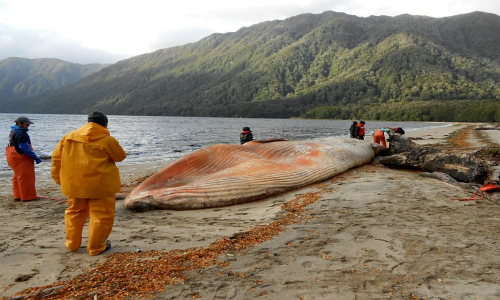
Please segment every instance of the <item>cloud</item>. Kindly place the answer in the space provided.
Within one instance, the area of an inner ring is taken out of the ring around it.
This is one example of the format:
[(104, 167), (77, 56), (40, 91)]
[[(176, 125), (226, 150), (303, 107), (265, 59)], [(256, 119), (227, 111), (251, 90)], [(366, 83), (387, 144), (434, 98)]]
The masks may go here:
[(433, 0), (408, 1), (394, 0), (380, 0), (374, 1), (354, 0), (348, 10), (357, 15), (366, 17), (372, 15), (378, 16), (381, 15), (394, 16), (403, 14), (420, 15), (428, 16), (437, 18), (450, 16), (478, 11), (500, 14), (500, 2), (487, 0), (441, 0), (437, 1)]
[(102, 50), (90, 49), (83, 47), (77, 42), (60, 38), (56, 33), (49, 31), (40, 31), (25, 29), (16, 29), (0, 23), (0, 60), (10, 57), (19, 57), (32, 59), (37, 58), (57, 58), (65, 61), (83, 64), (96, 63), (113, 63), (119, 60), (127, 58), (127, 56), (122, 54), (113, 54)]
[[(333, 6), (338, 5), (344, 6), (348, 4), (349, 0), (330, 1), (332, 0), (300, 1), (300, 3), (290, 3), (290, 1), (278, 0), (273, 1), (257, 0), (250, 2), (242, 2), (228, 1), (227, 5), (210, 5), (214, 2), (206, 2), (208, 6), (197, 6), (181, 12), (183, 21), (182, 27), (174, 26), (169, 30), (165, 30), (159, 33), (149, 47), (153, 51), (159, 49), (180, 45), (197, 41), (213, 33), (224, 33), (237, 31), (243, 27), (247, 27), (262, 22), (275, 20), (277, 19), (282, 20), (286, 18), (304, 13), (320, 13), (332, 9)], [(225, 1), (215, 1), (220, 3)]]
[(160, 49), (172, 47), (186, 44), (195, 42), (215, 32), (205, 28), (198, 28), (200, 29), (192, 28), (185, 28), (187, 29), (173, 30), (169, 30), (158, 33), (157, 35), (149, 45), (148, 43), (148, 48), (154, 51)]
[(95, 62), (104, 63), (113, 63), (121, 59), (174, 46), (195, 42), (213, 33), (228, 33), (265, 21), (279, 20), (305, 13), (316, 14), (331, 10), (361, 17), (382, 15), (393, 16), (403, 14), (422, 15), (434, 17), (442, 17), (478, 11), (488, 12), (500, 15), (500, 1), (482, 0), (423, 0), (417, 1), (383, 0), (259, 0), (244, 1), (224, 0), (193, 0), (171, 1), (147, 0), (136, 1), (129, 0), (0, 0), (0, 59), (13, 56), (30, 58), (55, 57), (72, 62), (85, 63)]

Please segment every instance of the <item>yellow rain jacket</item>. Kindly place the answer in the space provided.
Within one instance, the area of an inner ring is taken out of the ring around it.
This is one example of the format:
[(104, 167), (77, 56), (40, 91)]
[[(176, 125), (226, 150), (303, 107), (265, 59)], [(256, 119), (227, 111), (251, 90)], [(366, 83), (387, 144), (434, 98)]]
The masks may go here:
[(52, 165), (51, 174), (53, 179), (56, 183), (61, 185), (63, 195), (74, 198), (99, 198), (113, 195), (120, 191), (121, 187), (121, 183), (118, 169), (114, 162), (120, 162), (126, 158), (126, 154), (115, 138), (111, 136), (106, 128), (96, 123), (90, 122), (80, 128), (65, 135), (55, 148), (52, 155)]

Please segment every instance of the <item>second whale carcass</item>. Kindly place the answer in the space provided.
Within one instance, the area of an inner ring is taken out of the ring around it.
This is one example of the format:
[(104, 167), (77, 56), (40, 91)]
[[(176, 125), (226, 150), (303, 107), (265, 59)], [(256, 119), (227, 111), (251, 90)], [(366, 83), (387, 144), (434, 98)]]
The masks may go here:
[(144, 211), (156, 209), (183, 210), (219, 207), (242, 203), (264, 198), (328, 179), (355, 167), (370, 163), (378, 152), (382, 150), (379, 145), (364, 141), (339, 137), (305, 141), (254, 141), (241, 145), (218, 144), (200, 149), (179, 159), (147, 179), (130, 192), (124, 202), (126, 208), (138, 211)]

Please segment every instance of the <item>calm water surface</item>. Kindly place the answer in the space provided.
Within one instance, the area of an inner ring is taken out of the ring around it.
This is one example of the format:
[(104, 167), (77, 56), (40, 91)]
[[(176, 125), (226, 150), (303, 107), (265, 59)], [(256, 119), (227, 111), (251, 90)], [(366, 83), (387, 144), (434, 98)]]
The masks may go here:
[[(109, 120), (108, 128), (112, 136), (116, 137), (128, 155), (119, 165), (127, 165), (151, 163), (163, 164), (200, 148), (219, 143), (228, 144), (239, 144), (239, 134), (243, 126), (249, 126), (254, 134), (254, 139), (263, 139), (280, 138), (292, 140), (306, 140), (334, 136), (343, 136), (348, 137), (348, 129), (352, 121), (279, 119), (214, 118), (180, 117), (150, 116), (108, 116)], [(50, 156), (54, 147), (63, 136), (70, 131), (80, 127), (87, 122), (87, 115), (66, 115), (26, 114), (35, 124), (31, 125), (29, 132), (35, 152), (40, 155)], [(392, 127), (401, 126), (407, 131), (417, 130), (425, 128), (445, 126), (447, 124), (437, 123), (415, 122), (394, 122), (366, 121), (367, 133), (380, 127)], [(10, 126), (14, 124), (13, 120), (19, 116), (18, 114), (0, 114), (0, 135), (6, 147), (10, 130)], [(10, 177), (12, 172), (5, 159), (5, 155), (0, 155), (0, 177)], [(35, 167), (37, 174), (50, 172), (50, 160), (46, 160)]]

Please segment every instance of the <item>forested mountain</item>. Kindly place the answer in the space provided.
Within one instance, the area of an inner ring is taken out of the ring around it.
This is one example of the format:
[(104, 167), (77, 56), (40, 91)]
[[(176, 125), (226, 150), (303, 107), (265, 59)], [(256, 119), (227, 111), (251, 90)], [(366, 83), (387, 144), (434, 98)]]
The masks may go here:
[[(463, 117), (476, 120), (498, 117), (489, 110), (499, 110), (500, 92), (500, 19), (497, 15), (478, 12), (444, 18), (403, 15), (395, 17), (375, 16), (364, 18), (329, 11), (321, 14), (304, 14), (281, 21), (263, 22), (231, 33), (211, 35), (195, 43), (161, 50), (121, 61), (75, 83), (40, 96), (7, 103), (3, 107), (9, 111), (59, 113), (86, 113), (93, 109), (99, 109), (111, 114), (247, 117), (290, 117), (391, 119), (456, 121)], [(459, 115), (462, 108), (475, 108), (473, 113)], [(448, 112), (442, 112), (444, 107), (454, 108)]]
[(9, 100), (37, 95), (77, 81), (100, 70), (109, 65), (97, 64), (93, 64), (83, 65), (66, 62), (58, 59), (34, 59), (16, 58), (12, 57), (0, 61), (0, 103), (4, 103)]

